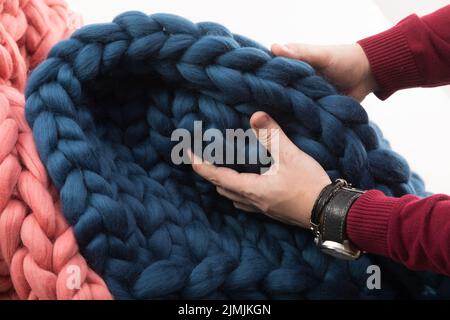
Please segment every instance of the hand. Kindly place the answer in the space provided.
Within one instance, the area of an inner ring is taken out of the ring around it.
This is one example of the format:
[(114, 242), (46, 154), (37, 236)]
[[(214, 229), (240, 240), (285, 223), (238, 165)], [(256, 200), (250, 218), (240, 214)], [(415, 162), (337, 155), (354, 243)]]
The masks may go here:
[(326, 46), (299, 44), (290, 44), (284, 45), (276, 44), (272, 46), (272, 51), (274, 55), (287, 57), (302, 60), (310, 64), (321, 74), (336, 86), (338, 90), (345, 94), (353, 97), (360, 102), (369, 94), (377, 91), (377, 83), (371, 71), (369, 62), (361, 46), (358, 44)]
[(190, 155), (194, 171), (212, 183), (216, 185), (218, 193), (234, 202), (235, 207), (248, 212), (261, 212), (273, 218), (282, 222), (303, 227), (309, 229), (312, 209), (317, 198), (324, 187), (331, 183), (330, 179), (322, 167), (311, 157), (299, 149), (293, 144), (281, 129), (277, 123), (264, 112), (257, 112), (252, 116), (250, 123), (260, 142), (266, 149), (270, 151), (275, 164), (263, 175), (244, 173), (239, 173), (229, 168), (217, 167), (205, 162), (200, 159), (191, 152)]

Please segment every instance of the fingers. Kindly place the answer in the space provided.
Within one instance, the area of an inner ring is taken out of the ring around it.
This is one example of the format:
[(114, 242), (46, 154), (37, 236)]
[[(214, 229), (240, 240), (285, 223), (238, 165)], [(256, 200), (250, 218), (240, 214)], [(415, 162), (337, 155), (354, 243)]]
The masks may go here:
[(216, 189), (218, 193), (222, 196), (227, 198), (234, 202), (239, 203), (250, 205), (249, 201), (246, 198), (239, 194), (225, 189), (221, 187), (217, 187)]
[(249, 202), (249, 200), (244, 197), (240, 195), (220, 187), (217, 187), (217, 191), (219, 194), (232, 201), (235, 208), (248, 212), (260, 212), (260, 210), (258, 209)]
[(271, 49), (274, 55), (286, 57), (305, 61), (313, 66), (318, 69), (326, 68), (330, 63), (331, 58), (331, 54), (327, 47), (323, 46), (302, 44), (296, 44), (291, 43), (284, 45), (278, 44), (274, 44)]
[(256, 208), (256, 207), (249, 205), (241, 203), (235, 202), (233, 204), (235, 208), (242, 210), (246, 212), (257, 213), (261, 211)]
[(254, 174), (240, 174), (233, 170), (227, 168), (217, 167), (206, 162), (200, 161), (202, 160), (190, 151), (187, 151), (192, 161), (192, 166), (195, 172), (217, 186), (217, 192), (221, 195), (231, 200), (235, 208), (248, 212), (260, 212), (257, 208), (250, 203), (248, 199), (238, 193), (249, 194), (249, 188), (253, 188), (253, 184), (259, 176)]
[(277, 56), (281, 56), (296, 59), (300, 59), (300, 55), (299, 55), (295, 52), (285, 45), (279, 44), (274, 44), (271, 46), (271, 50), (273, 54)]
[(295, 147), (293, 144), (280, 127), (267, 113), (263, 112), (257, 112), (251, 117), (250, 124), (255, 132), (261, 145), (265, 147), (270, 153), (275, 162), (279, 162), (283, 159), (280, 151), (289, 148)]
[(238, 173), (237, 171), (227, 168), (215, 166), (207, 162), (205, 162), (190, 151), (188, 151), (189, 157), (191, 158), (193, 170), (198, 174), (215, 185), (236, 193), (247, 193), (247, 191), (255, 188), (259, 180), (260, 176), (256, 174)]

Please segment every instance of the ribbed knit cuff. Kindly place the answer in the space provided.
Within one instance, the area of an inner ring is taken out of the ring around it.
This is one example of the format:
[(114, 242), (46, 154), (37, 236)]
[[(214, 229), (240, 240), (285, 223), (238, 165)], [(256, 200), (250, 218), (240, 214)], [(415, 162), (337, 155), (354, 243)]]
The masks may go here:
[(361, 196), (351, 207), (347, 217), (346, 226), (347, 236), (352, 243), (361, 250), (374, 254), (389, 256), (388, 247), (388, 230), (390, 218), (394, 211), (394, 207), (399, 203), (399, 198), (388, 197), (378, 190), (370, 190)]
[(408, 27), (409, 24), (414, 24), (417, 17), (411, 16), (392, 28), (376, 35), (358, 41), (365, 53), (369, 61), (373, 75), (378, 84), (379, 90), (375, 93), (380, 100), (385, 100), (396, 91), (401, 89), (420, 86), (422, 81), (414, 56), (407, 39), (402, 29)]

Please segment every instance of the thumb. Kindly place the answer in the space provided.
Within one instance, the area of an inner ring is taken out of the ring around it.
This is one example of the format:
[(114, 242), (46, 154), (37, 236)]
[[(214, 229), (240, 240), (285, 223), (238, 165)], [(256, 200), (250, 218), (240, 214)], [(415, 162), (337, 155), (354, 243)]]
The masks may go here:
[(271, 48), (274, 55), (287, 57), (304, 61), (310, 64), (314, 67), (320, 69), (325, 68), (329, 65), (331, 57), (330, 52), (325, 46), (313, 45), (288, 43), (287, 45), (275, 44)]
[(270, 152), (273, 159), (277, 162), (282, 161), (281, 149), (289, 148), (293, 146), (293, 144), (280, 127), (267, 113), (263, 112), (257, 112), (250, 118), (250, 124), (252, 128), (255, 132), (260, 143)]

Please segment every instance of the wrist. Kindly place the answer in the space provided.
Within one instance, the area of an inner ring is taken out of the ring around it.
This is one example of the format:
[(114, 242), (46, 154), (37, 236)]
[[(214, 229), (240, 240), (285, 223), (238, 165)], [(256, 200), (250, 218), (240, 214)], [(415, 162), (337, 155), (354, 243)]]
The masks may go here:
[(342, 259), (352, 260), (357, 259), (360, 255), (360, 251), (355, 248), (350, 242), (346, 233), (346, 221), (350, 208), (353, 204), (365, 191), (352, 188), (345, 180), (340, 179), (332, 184), (327, 186), (320, 194), (313, 208), (311, 218), (311, 229), (314, 235), (316, 243), (322, 251), (326, 253)]
[(370, 62), (363, 48), (359, 43), (355, 43), (355, 46), (358, 53), (359, 59), (361, 63), (362, 68), (363, 72), (363, 83), (364, 91), (365, 89), (367, 95), (373, 92), (377, 92), (379, 88), (379, 87), (371, 68)]
[(385, 31), (358, 41), (358, 43), (364, 51), (370, 65), (371, 71), (378, 85), (374, 92), (380, 99), (385, 100), (392, 94), (398, 90), (412, 87), (421, 86), (422, 78), (418, 68), (414, 54), (404, 30), (412, 30), (417, 27), (418, 17), (410, 16), (401, 23)]
[(310, 227), (310, 223), (314, 209), (319, 199), (326, 188), (332, 184), (332, 183), (331, 179), (325, 183), (318, 186), (318, 187), (313, 189), (308, 197), (309, 200), (307, 202), (308, 206), (304, 209), (306, 209), (304, 216), (306, 222), (305, 227), (308, 228)]

